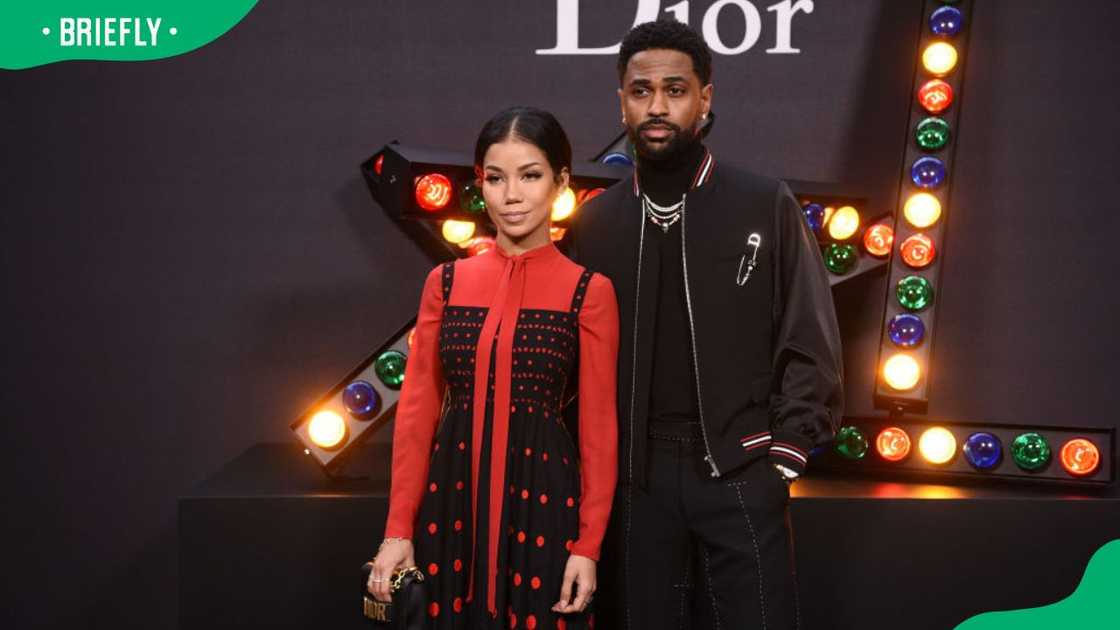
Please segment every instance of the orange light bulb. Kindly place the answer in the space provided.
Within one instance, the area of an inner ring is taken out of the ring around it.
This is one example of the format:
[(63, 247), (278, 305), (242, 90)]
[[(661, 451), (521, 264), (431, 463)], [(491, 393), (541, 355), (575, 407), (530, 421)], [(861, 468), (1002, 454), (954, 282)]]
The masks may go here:
[(880, 456), (888, 461), (895, 462), (905, 459), (910, 452), (911, 448), (911, 441), (909, 436), (906, 431), (898, 427), (889, 427), (882, 430), (877, 437), (876, 442), (876, 449)]
[(957, 50), (950, 44), (946, 42), (935, 42), (927, 47), (922, 54), (922, 61), (923, 65), (928, 72), (936, 76), (943, 76), (951, 72), (957, 64), (958, 58)]
[(904, 204), (904, 215), (909, 223), (920, 230), (933, 225), (939, 220), (942, 212), (940, 201), (933, 195), (927, 192), (919, 192), (910, 196)]
[(1074, 438), (1065, 443), (1060, 452), (1060, 458), (1062, 466), (1069, 474), (1080, 477), (1090, 475), (1098, 469), (1100, 461), (1100, 453), (1095, 444), (1084, 438)]
[(885, 363), (883, 369), (883, 377), (889, 387), (899, 391), (906, 391), (914, 388), (920, 380), (921, 374), (921, 368), (915, 359), (910, 355), (899, 353), (889, 358)]
[(948, 462), (954, 457), (956, 450), (956, 439), (950, 431), (942, 427), (932, 427), (924, 432), (919, 440), (919, 451), (926, 460), (934, 464), (943, 464)]
[(555, 199), (551, 209), (551, 220), (555, 222), (564, 220), (570, 217), (574, 212), (576, 208), (576, 195), (569, 186)]
[(869, 254), (878, 257), (884, 257), (890, 254), (893, 244), (894, 232), (890, 226), (883, 224), (878, 224), (871, 227), (865, 232), (864, 239), (864, 245)]
[(317, 412), (312, 418), (308, 427), (308, 435), (312, 442), (322, 448), (327, 449), (335, 448), (345, 439), (347, 431), (345, 422), (338, 413), (328, 410)]
[(466, 242), (474, 235), (476, 228), (475, 223), (469, 221), (447, 220), (443, 222), (441, 231), (443, 236), (448, 242), (465, 246)]
[(828, 221), (828, 225), (829, 235), (834, 239), (840, 241), (846, 240), (852, 236), (858, 231), (860, 223), (860, 217), (858, 212), (853, 206), (843, 206), (835, 211), (835, 212)]

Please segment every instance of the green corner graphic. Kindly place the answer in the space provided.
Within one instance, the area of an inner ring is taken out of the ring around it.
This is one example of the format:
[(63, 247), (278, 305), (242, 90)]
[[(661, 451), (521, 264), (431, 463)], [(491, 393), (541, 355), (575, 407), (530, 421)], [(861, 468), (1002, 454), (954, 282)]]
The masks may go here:
[(1103, 628), (1102, 622), (1120, 623), (1120, 601), (1117, 597), (1117, 585), (1120, 580), (1120, 539), (1107, 543), (1094, 553), (1089, 562), (1081, 582), (1070, 596), (1055, 603), (1042, 607), (1019, 610), (984, 613), (971, 618), (957, 626), (956, 630), (1051, 630), (1057, 628)]
[(258, 0), (9, 0), (0, 5), (0, 69), (19, 70), (65, 60), (139, 61), (167, 58), (194, 50), (217, 39), (242, 20)]

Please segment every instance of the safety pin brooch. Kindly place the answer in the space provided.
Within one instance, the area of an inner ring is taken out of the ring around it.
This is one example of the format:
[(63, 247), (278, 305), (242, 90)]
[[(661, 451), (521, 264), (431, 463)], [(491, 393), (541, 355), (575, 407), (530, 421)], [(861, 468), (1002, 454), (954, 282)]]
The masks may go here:
[[(747, 246), (752, 249), (751, 257), (748, 261), (746, 252), (741, 256), (738, 270), (736, 280), (738, 286), (744, 286), (749, 279), (751, 274), (757, 265), (757, 257), (759, 248), (761, 244), (761, 236), (757, 233), (751, 233), (747, 240)], [(744, 275), (744, 264), (746, 267), (746, 271)]]

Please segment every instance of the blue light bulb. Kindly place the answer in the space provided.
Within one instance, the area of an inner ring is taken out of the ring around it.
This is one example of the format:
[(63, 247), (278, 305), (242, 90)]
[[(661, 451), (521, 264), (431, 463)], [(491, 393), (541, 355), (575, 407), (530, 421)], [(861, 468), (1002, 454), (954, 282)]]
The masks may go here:
[(632, 159), (627, 154), (616, 152), (610, 152), (601, 159), (601, 163), (606, 164), (613, 165), (628, 166), (632, 167), (634, 164)]
[(893, 343), (902, 347), (913, 347), (919, 345), (924, 338), (925, 330), (923, 321), (916, 315), (905, 313), (894, 316), (888, 324), (888, 334)]
[(817, 203), (809, 203), (802, 208), (808, 225), (813, 232), (818, 235), (823, 225), (825, 213), (824, 207)]
[(946, 168), (943, 162), (935, 157), (921, 157), (913, 163), (911, 170), (911, 178), (915, 185), (927, 189), (931, 189), (939, 186), (944, 182), (947, 173)]
[(943, 6), (932, 13), (929, 20), (929, 27), (934, 34), (945, 37), (951, 37), (957, 35), (963, 27), (964, 20), (963, 15), (960, 10), (955, 7), (949, 6)]
[(367, 419), (375, 414), (380, 404), (380, 397), (375, 388), (366, 381), (359, 380), (351, 383), (343, 390), (343, 404), (351, 416), (360, 419)]
[(988, 470), (997, 466), (1002, 458), (1002, 444), (998, 437), (986, 432), (977, 432), (970, 435), (963, 446), (963, 450), (966, 460), (975, 468), (979, 470)]

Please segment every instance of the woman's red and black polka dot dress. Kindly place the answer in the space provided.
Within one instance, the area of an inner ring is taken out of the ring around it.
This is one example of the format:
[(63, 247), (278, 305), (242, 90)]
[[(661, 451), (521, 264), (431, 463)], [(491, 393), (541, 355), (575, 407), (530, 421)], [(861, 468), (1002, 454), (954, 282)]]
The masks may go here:
[[(426, 575), (432, 629), (579, 628), (593, 627), (593, 614), (559, 615), (550, 609), (559, 600), (563, 574), (571, 553), (598, 560), (617, 476), (616, 365), (618, 338), (617, 304), (610, 281), (571, 262), (551, 244), (512, 256), (496, 247), (484, 254), (435, 268), (426, 281), (395, 423), (391, 499), (385, 535), (413, 538), (417, 563)], [(561, 410), (569, 381), (577, 382), (579, 421), (577, 445), (562, 422)]]

